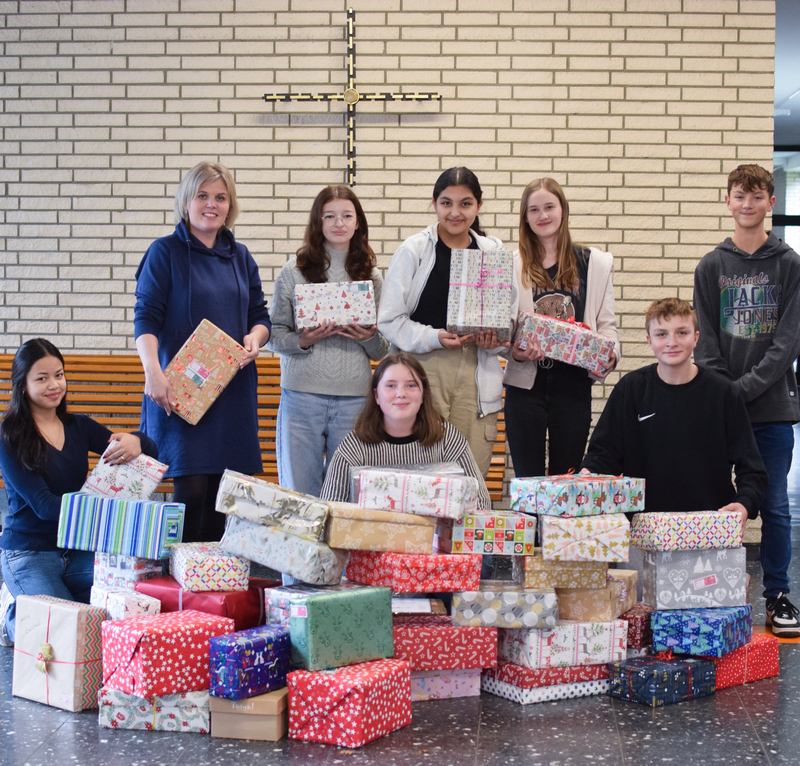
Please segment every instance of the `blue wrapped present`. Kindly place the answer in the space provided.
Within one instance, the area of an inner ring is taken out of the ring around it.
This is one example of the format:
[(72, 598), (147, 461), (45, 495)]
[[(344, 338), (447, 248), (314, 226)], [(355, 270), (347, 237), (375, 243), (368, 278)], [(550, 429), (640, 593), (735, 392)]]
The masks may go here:
[(609, 695), (654, 707), (693, 699), (698, 697), (714, 695), (716, 690), (716, 665), (715, 661), (697, 658), (675, 659), (662, 659), (658, 657), (641, 657), (609, 663)]
[(288, 628), (275, 625), (265, 625), (210, 639), (210, 695), (234, 700), (238, 700), (263, 694), (286, 686), (286, 676), (290, 669), (291, 646)]
[(653, 651), (670, 651), (680, 654), (689, 654), (712, 657), (721, 657), (750, 642), (752, 638), (752, 608), (749, 604), (741, 607), (708, 608), (685, 610), (657, 611), (650, 617), (653, 634)]

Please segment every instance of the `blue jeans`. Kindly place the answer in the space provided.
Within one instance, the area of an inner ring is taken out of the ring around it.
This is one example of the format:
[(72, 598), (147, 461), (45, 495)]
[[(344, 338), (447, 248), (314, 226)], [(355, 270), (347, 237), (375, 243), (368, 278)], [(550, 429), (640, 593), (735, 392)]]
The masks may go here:
[(342, 440), (352, 429), (365, 401), (364, 397), (352, 397), (304, 393), (282, 388), (276, 428), (276, 446), (279, 482), (284, 487), (315, 496), (319, 496), (324, 480), (326, 463), (332, 456)]
[[(89, 603), (94, 571), (94, 552), (61, 549), (53, 551), (0, 550), (0, 563), (5, 584), (15, 599), (20, 595), (48, 595), (68, 600)], [(6, 611), (5, 624), (9, 638), (13, 641), (15, 632), (15, 603)]]
[(794, 430), (789, 422), (752, 423), (757, 444), (768, 474), (767, 492), (760, 509), (762, 520), (762, 535), (760, 554), (763, 573), (764, 596), (768, 597), (789, 592), (789, 581), (787, 573), (792, 554), (791, 531), (791, 517), (789, 507), (787, 478), (791, 466), (794, 441)]

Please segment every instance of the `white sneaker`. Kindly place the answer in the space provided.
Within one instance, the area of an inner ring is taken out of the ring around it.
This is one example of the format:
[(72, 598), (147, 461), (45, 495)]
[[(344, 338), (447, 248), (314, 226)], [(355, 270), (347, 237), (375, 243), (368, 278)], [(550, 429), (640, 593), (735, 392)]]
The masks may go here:
[(10, 647), (14, 645), (13, 641), (9, 637), (6, 630), (5, 621), (5, 617), (6, 613), (15, 600), (4, 582), (0, 590), (0, 646), (5, 646)]

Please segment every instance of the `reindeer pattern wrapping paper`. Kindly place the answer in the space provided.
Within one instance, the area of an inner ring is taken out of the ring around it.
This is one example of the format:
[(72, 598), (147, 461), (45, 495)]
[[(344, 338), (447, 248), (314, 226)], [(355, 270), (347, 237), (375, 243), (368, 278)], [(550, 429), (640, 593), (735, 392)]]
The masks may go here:
[[(168, 466), (149, 456), (142, 453), (128, 463), (117, 465), (105, 462), (105, 452), (88, 477), (80, 491), (110, 497), (130, 498), (147, 500), (152, 497), (162, 480)], [(113, 446), (110, 445), (106, 452)]]
[(294, 310), (295, 326), (298, 332), (307, 327), (312, 329), (321, 326), (325, 321), (340, 325), (360, 325), (366, 327), (376, 325), (377, 319), (373, 282), (369, 280), (363, 281), (312, 283), (297, 284), (294, 289)]

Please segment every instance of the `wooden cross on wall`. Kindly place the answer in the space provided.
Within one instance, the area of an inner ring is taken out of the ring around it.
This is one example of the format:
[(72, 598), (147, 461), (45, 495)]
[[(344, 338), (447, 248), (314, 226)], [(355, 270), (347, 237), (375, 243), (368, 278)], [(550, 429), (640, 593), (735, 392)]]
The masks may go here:
[(325, 94), (300, 93), (296, 94), (266, 94), (262, 97), (267, 102), (318, 101), (344, 101), (347, 108), (346, 117), (347, 139), (347, 182), (351, 187), (355, 185), (356, 165), (356, 132), (355, 117), (356, 105), (360, 100), (371, 101), (426, 101), (441, 100), (442, 96), (436, 93), (360, 93), (355, 86), (356, 69), (355, 64), (355, 12), (351, 7), (347, 12), (347, 87), (343, 93)]

